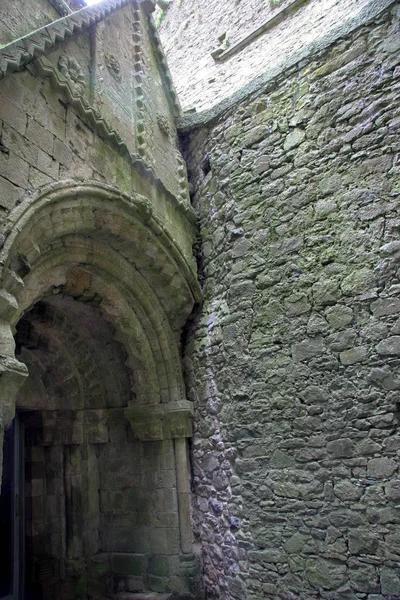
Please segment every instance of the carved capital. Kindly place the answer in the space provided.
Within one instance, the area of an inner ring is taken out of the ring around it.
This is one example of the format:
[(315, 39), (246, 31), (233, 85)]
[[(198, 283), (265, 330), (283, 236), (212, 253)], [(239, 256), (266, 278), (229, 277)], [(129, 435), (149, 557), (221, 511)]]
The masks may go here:
[(165, 404), (133, 406), (125, 409), (125, 416), (130, 423), (134, 436), (142, 441), (155, 441), (159, 440), (187, 438), (192, 436), (192, 428), (193, 406), (191, 402), (183, 400), (181, 401)]

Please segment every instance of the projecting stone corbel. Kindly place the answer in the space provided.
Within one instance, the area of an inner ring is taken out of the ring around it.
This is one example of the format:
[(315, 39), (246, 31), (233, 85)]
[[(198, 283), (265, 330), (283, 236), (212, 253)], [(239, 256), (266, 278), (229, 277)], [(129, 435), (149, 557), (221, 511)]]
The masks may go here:
[(131, 426), (134, 436), (141, 441), (155, 441), (171, 439), (182, 439), (192, 437), (192, 431), (193, 406), (191, 402), (184, 400), (165, 404), (133, 406), (125, 409), (125, 415)]

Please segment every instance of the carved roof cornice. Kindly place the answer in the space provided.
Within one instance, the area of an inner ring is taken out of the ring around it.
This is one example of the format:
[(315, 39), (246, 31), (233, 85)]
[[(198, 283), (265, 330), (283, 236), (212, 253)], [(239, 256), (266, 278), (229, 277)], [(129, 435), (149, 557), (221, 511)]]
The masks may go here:
[[(38, 73), (45, 77), (50, 77), (54, 87), (65, 95), (68, 102), (77, 109), (78, 113), (96, 130), (103, 139), (107, 139), (121, 152), (127, 156), (132, 164), (145, 174), (151, 177), (162, 190), (176, 202), (178, 207), (193, 224), (197, 220), (193, 208), (183, 197), (186, 193), (186, 173), (183, 178), (182, 187), (184, 193), (178, 198), (166, 188), (162, 181), (157, 177), (151, 164), (147, 164), (143, 157), (131, 152), (119, 134), (96, 109), (89, 104), (81, 94), (71, 87), (71, 83), (60, 70), (55, 68), (45, 56), (66, 39), (75, 35), (96, 24), (118, 9), (129, 4), (142, 5), (145, 14), (150, 15), (154, 8), (154, 0), (105, 0), (100, 5), (88, 6), (70, 14), (34, 31), (27, 35), (14, 41), (0, 49), (0, 80), (10, 73), (21, 70), (33, 60)], [(181, 110), (157, 32), (152, 19), (149, 18), (149, 31), (160, 66), (164, 85), (175, 116), (180, 116)]]
[(50, 23), (34, 31), (29, 34), (10, 43), (0, 49), (0, 79), (9, 73), (19, 70), (32, 60), (48, 53), (58, 44), (66, 39), (94, 25), (119, 8), (133, 1), (134, 0), (108, 0), (98, 5), (84, 8)]

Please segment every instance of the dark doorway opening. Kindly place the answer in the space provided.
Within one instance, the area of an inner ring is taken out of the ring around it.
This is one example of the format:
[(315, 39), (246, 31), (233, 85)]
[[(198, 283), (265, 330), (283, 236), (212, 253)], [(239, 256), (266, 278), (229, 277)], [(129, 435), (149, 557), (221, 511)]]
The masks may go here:
[(18, 600), (26, 598), (24, 588), (25, 543), (24, 526), (24, 482), (25, 478), (24, 459), (24, 429), (17, 413), (13, 422), (5, 427), (3, 447), (3, 469), (0, 504), (0, 598), (6, 600)]

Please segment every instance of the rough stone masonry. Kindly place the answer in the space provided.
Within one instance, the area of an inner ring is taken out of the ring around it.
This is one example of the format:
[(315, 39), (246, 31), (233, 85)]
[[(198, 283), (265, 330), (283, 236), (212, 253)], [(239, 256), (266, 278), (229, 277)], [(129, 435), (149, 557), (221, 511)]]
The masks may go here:
[(185, 350), (188, 391), (197, 408), (193, 442), (194, 526), (204, 556), (204, 582), (210, 598), (226, 599), (347, 600), (394, 600), (400, 598), (400, 482), (399, 478), (400, 334), (400, 206), (399, 151), (400, 105), (400, 7), (397, 3), (388, 11), (312, 59), (302, 61), (214, 121), (186, 135), (186, 147), (202, 241), (201, 274), (204, 281), (204, 303)]
[[(14, 0), (0, 25), (0, 133), (0, 456), (6, 431), (3, 481), (10, 487), (9, 425), (17, 408), (25, 432), (25, 490), (26, 592), (50, 600), (322, 600), (400, 600), (400, 478), (398, 473), (400, 396), (400, 256), (399, 173), (400, 4), (389, 0), (365, 2), (374, 14), (305, 53), (301, 61), (284, 68), (205, 118), (182, 119), (151, 13), (152, 0), (115, 0), (62, 17), (58, 0), (40, 0), (40, 11)], [(201, 296), (191, 245), (199, 232), (198, 275), (203, 287)], [(191, 205), (185, 165), (177, 143), (177, 121), (191, 181)], [(256, 45), (233, 59), (244, 64)], [(318, 12), (324, 2), (310, 1), (305, 7)], [(2, 551), (7, 523), (0, 519)], [(208, 85), (208, 100), (218, 80)]]

